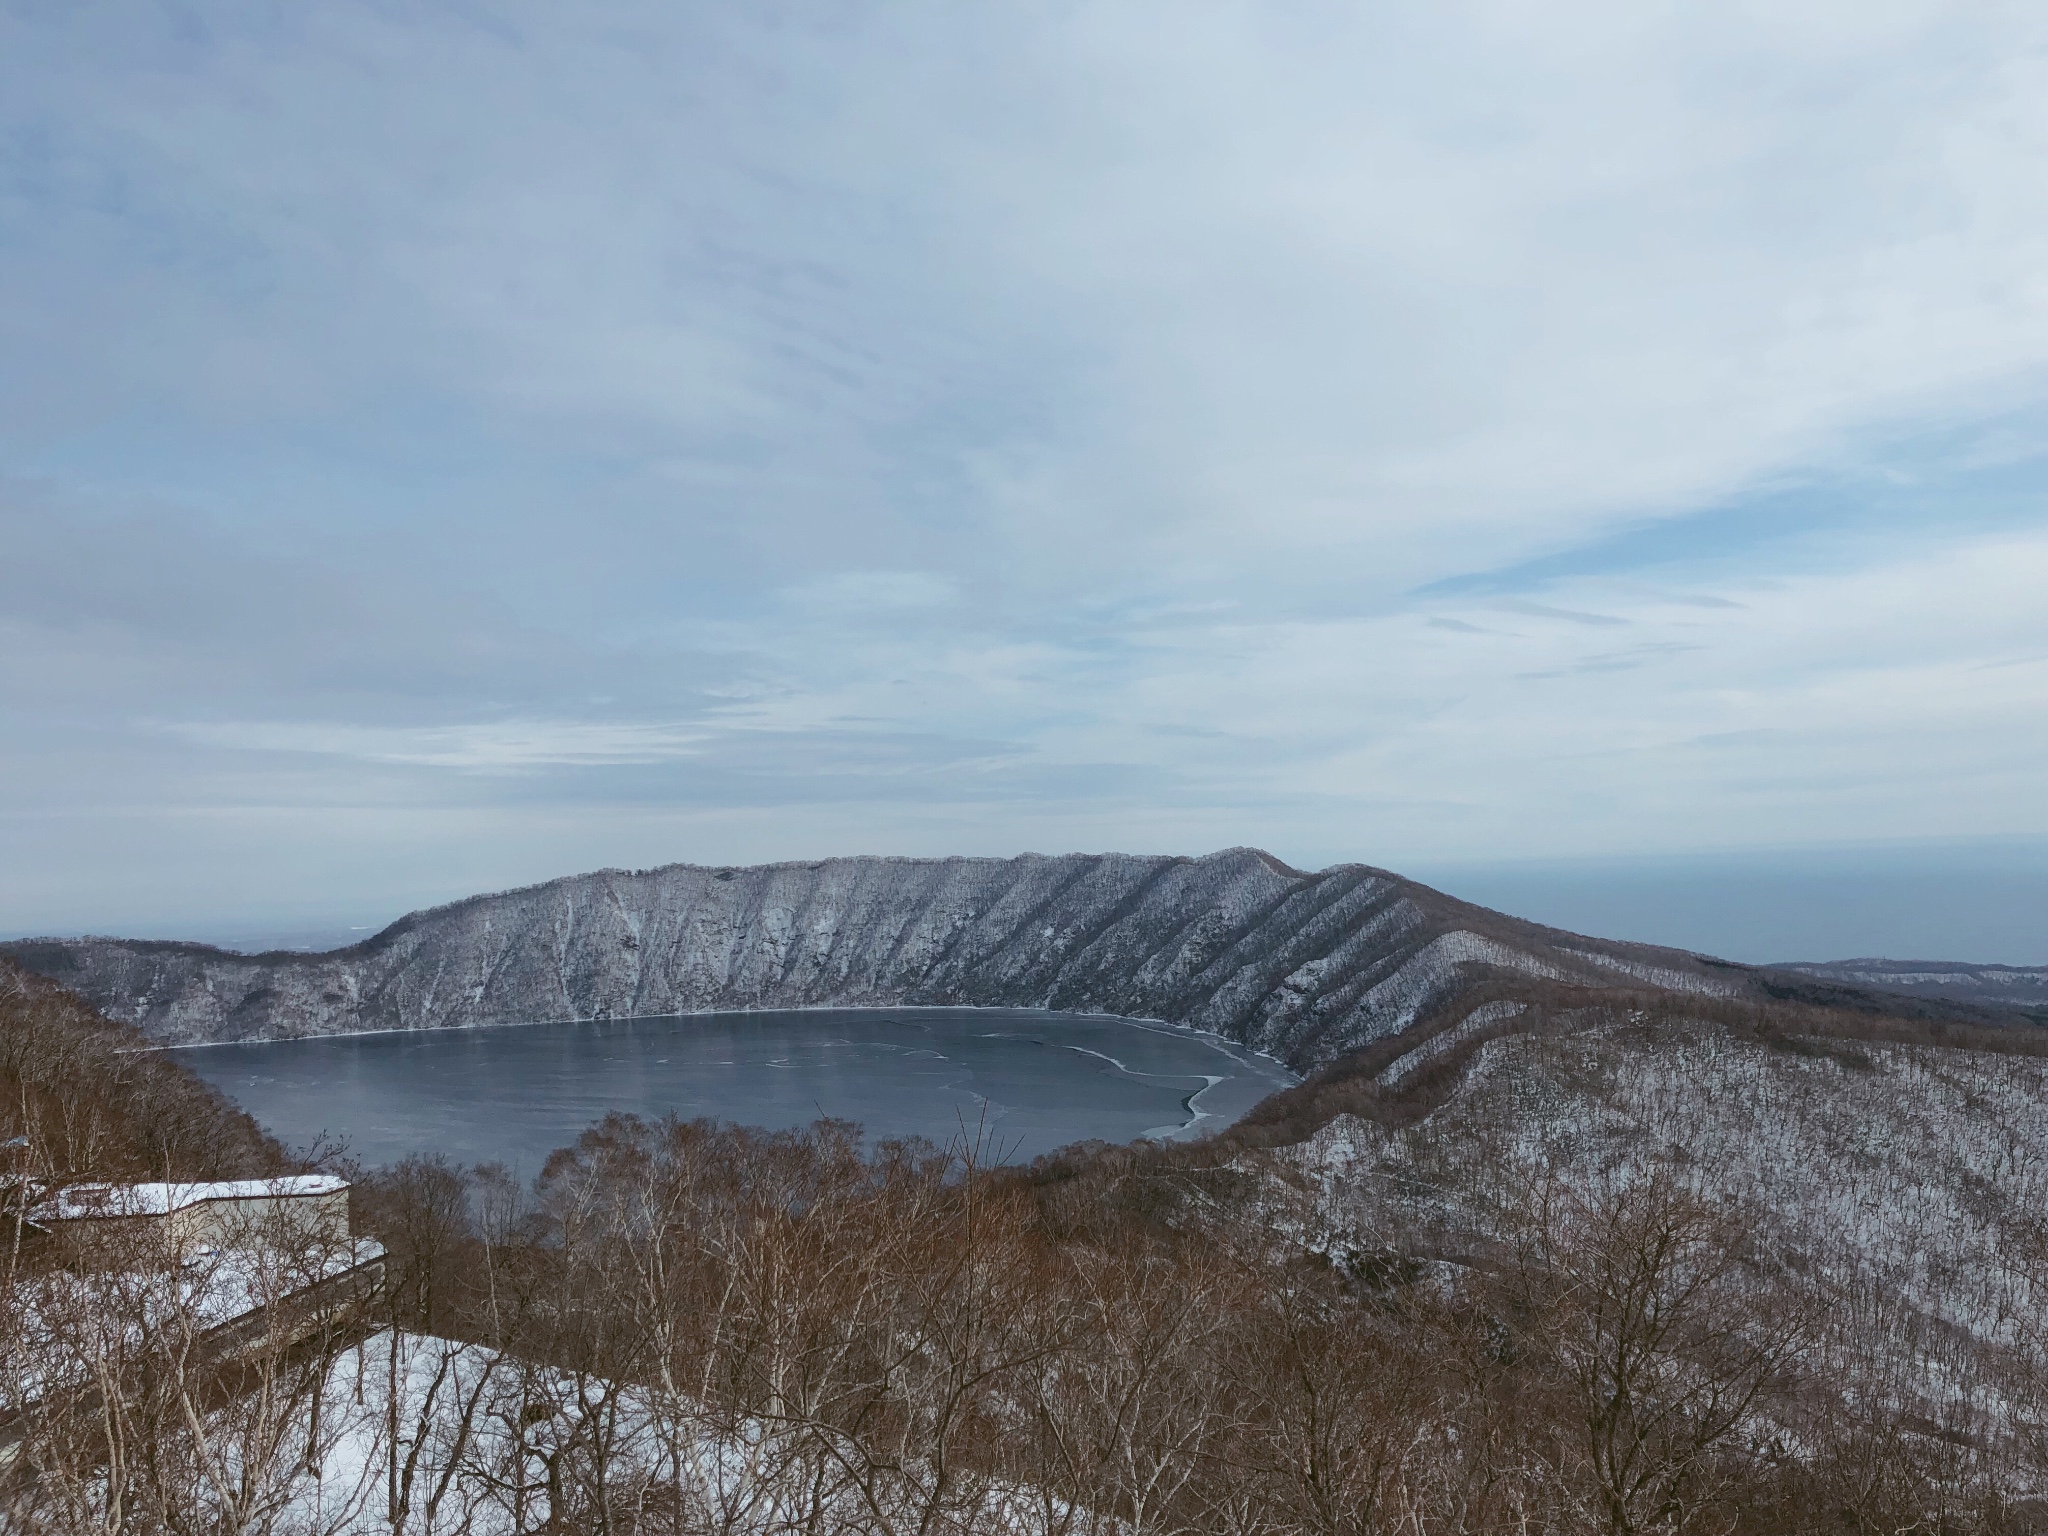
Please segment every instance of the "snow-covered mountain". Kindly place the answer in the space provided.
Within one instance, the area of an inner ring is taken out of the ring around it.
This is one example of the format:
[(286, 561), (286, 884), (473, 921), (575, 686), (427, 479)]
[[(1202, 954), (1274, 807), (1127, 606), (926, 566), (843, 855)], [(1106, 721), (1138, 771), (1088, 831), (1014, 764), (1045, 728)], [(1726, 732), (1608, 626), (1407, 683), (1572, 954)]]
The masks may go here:
[(268, 1039), (359, 1031), (813, 1005), (955, 1004), (1042, 1007), (1156, 1018), (1217, 1031), (1307, 1069), (1404, 1029), (1472, 982), (1501, 977), (1737, 995), (1753, 985), (1749, 969), (1676, 951), (1579, 938), (1468, 905), (1382, 870), (1352, 864), (1303, 873), (1255, 849), (1234, 849), (1200, 858), (1081, 855), (980, 859), (847, 858), (743, 868), (673, 865), (645, 871), (604, 870), (412, 914), (360, 945), (327, 953), (238, 954), (200, 945), (101, 938), (21, 941), (0, 947), (25, 966), (69, 985), (101, 1009), (167, 1043)]
[(1878, 991), (1998, 1006), (2041, 1007), (2048, 1004), (2048, 966), (2018, 966), (1939, 961), (1863, 958), (1829, 962), (1790, 962), (1774, 967), (1819, 979)]

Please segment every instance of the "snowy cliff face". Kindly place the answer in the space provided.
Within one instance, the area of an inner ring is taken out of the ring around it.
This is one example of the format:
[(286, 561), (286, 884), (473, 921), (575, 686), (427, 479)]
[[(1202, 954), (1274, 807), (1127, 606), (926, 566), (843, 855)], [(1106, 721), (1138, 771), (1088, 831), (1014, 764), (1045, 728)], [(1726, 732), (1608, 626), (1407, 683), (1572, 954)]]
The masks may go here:
[(356, 1031), (822, 1005), (958, 1004), (1091, 1011), (1161, 1019), (1216, 1031), (1306, 1069), (1408, 1026), (1470, 979), (1504, 972), (1590, 984), (1681, 985), (1698, 990), (1735, 991), (1734, 970), (1671, 952), (1577, 940), (1472, 908), (1383, 871), (1355, 865), (1304, 874), (1252, 849), (1194, 858), (1109, 855), (932, 860), (860, 858), (720, 870), (680, 864), (643, 872), (603, 871), (413, 914), (363, 945), (326, 954), (236, 955), (202, 946), (105, 939), (28, 941), (0, 948), (165, 1043), (268, 1039)]

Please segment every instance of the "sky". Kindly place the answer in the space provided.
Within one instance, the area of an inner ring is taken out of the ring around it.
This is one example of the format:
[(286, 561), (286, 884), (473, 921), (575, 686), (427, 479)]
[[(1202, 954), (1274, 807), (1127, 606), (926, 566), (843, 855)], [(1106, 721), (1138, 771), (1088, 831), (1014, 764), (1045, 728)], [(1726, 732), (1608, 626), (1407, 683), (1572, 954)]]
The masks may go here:
[(351, 933), (428, 903), (589, 868), (877, 853), (1186, 852), (1253, 843), (1305, 868), (1362, 860), (1547, 919), (1754, 959), (1881, 953), (2048, 962), (2048, 13), (2036, 3), (1308, 3), (704, 5), (665, 0), (123, 4), (0, 0), (0, 933)]

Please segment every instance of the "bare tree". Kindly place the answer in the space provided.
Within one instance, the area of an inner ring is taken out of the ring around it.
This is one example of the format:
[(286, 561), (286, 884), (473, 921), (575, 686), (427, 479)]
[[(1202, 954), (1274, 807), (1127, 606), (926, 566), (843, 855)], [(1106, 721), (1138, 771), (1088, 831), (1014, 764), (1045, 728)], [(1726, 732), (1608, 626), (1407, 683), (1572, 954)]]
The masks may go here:
[(170, 1242), (160, 1222), (100, 1238), (74, 1264), (14, 1277), (9, 1338), (18, 1393), (12, 1416), (19, 1441), (9, 1488), (11, 1517), (23, 1531), (86, 1532), (144, 1530), (262, 1536), (275, 1531), (326, 1532), (347, 1529), (362, 1505), (364, 1487), (353, 1483), (306, 1502), (338, 1441), (352, 1430), (346, 1414), (327, 1403), (328, 1374), (362, 1306), (351, 1256), (327, 1239), (299, 1231), (249, 1235), (238, 1246), (192, 1252)]
[(1578, 1435), (1573, 1462), (1559, 1469), (1567, 1487), (1579, 1490), (1589, 1519), (1611, 1534), (1690, 1530), (1725, 1501), (1744, 1468), (1744, 1437), (1763, 1428), (1759, 1415), (1814, 1336), (1812, 1309), (1751, 1265), (1751, 1227), (1739, 1215), (1704, 1201), (1663, 1170), (1652, 1170), (1589, 1194), (1548, 1179), (1535, 1187), (1512, 1274), (1510, 1300), (1523, 1344), (1542, 1352), (1556, 1371)]

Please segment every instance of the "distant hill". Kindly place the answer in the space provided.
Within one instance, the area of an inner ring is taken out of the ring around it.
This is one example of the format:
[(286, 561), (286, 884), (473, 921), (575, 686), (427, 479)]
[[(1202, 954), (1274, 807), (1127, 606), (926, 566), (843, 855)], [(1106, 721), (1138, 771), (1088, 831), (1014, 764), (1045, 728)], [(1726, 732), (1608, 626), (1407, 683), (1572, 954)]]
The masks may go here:
[(1918, 997), (1939, 998), (1968, 1003), (2023, 1008), (2048, 1007), (2048, 966), (2025, 967), (1957, 962), (1862, 958), (1828, 962), (1789, 962), (1771, 967), (1849, 986)]
[[(1040, 1007), (1154, 1018), (1213, 1030), (1308, 1070), (1401, 1031), (1477, 984), (1502, 980), (1673, 991), (1723, 997), (1823, 993), (1830, 1006), (1900, 1007), (1832, 980), (1766, 972), (1689, 953), (1575, 936), (1467, 904), (1387, 871), (1354, 864), (1303, 873), (1254, 848), (1195, 858), (1106, 854), (980, 859), (848, 858), (741, 868), (686, 866), (580, 875), (411, 914), (360, 945), (325, 953), (238, 954), (200, 945), (107, 938), (24, 940), (0, 946), (22, 966), (59, 981), (161, 1043), (197, 1043), (495, 1023), (624, 1017), (720, 1009), (916, 1004)], [(1970, 1006), (1929, 1000), (1905, 1006), (1929, 1016), (1976, 1017)]]

